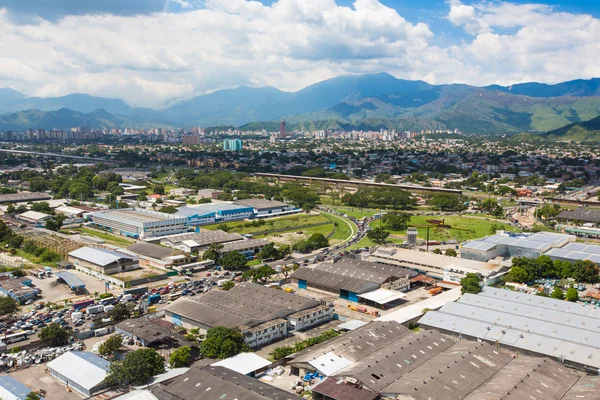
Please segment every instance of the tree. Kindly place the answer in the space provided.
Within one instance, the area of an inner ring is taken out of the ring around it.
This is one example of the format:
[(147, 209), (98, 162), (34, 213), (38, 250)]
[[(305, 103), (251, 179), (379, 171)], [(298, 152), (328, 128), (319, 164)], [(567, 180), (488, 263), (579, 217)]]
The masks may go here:
[(206, 339), (201, 344), (201, 351), (204, 357), (209, 358), (222, 359), (234, 356), (242, 352), (250, 350), (245, 341), (244, 337), (237, 328), (230, 328), (218, 326), (217, 327), (211, 328), (207, 331)]
[(550, 297), (545, 291), (541, 290), (535, 293), (536, 296), (545, 297)]
[(495, 216), (502, 216), (504, 212), (503, 213), (503, 208), (498, 204), (497, 200), (493, 199), (490, 198), (483, 201), (480, 206), (481, 209), (484, 213)]
[(573, 274), (572, 276), (576, 281), (590, 283), (595, 283), (599, 281), (600, 277), (600, 269), (592, 261), (586, 260), (578, 260), (572, 265), (573, 270)]
[(202, 258), (204, 260), (212, 260), (216, 263), (220, 262), (219, 261), (220, 255), (219, 251), (224, 247), (222, 244), (214, 243), (208, 247), (207, 251), (204, 252)]
[(222, 256), (219, 262), (220, 266), (227, 270), (238, 270), (244, 268), (247, 264), (247, 260), (245, 256), (240, 253), (236, 251), (231, 251)]
[(69, 332), (60, 325), (56, 323), (50, 323), (40, 331), (39, 338), (44, 343), (49, 346), (62, 346), (68, 344)]
[(286, 256), (286, 252), (276, 247), (273, 243), (269, 243), (262, 248), (260, 252), (256, 256), (257, 258), (263, 260), (269, 259), (278, 260), (283, 258)]
[(49, 189), (50, 187), (49, 182), (45, 179), (42, 177), (36, 177), (30, 180), (30, 190), (34, 192), (42, 192)]
[(45, 226), (46, 229), (51, 230), (57, 232), (62, 228), (64, 220), (67, 219), (65, 215), (60, 214), (55, 216), (51, 219), (47, 220)]
[(460, 282), (461, 286), (461, 290), (462, 294), (469, 293), (474, 294), (478, 293), (482, 290), (480, 284), (480, 279), (478, 275), (474, 273), (469, 273), (463, 278), (462, 278)]
[(49, 206), (49, 203), (45, 202), (39, 202), (32, 204), (31, 207), (30, 207), (32, 211), (47, 213), (52, 213), (53, 209)]
[(375, 182), (380, 183), (387, 183), (392, 184), (390, 183), (395, 183), (391, 174), (386, 172), (381, 172), (375, 176)]
[(128, 353), (123, 361), (113, 361), (110, 366), (110, 370), (106, 380), (109, 384), (145, 385), (151, 377), (164, 372), (165, 370), (163, 357), (153, 349), (149, 348), (142, 348), (135, 351)]
[(328, 247), (329, 245), (328, 239), (321, 233), (315, 233), (306, 240), (295, 243), (292, 248), (296, 251), (303, 253), (310, 252), (322, 248)]
[(572, 287), (567, 290), (566, 295), (565, 297), (567, 301), (574, 302), (579, 301), (578, 290)]
[(243, 279), (252, 279), (253, 282), (261, 281), (263, 284), (267, 282), (271, 276), (277, 273), (272, 267), (265, 265), (260, 267), (251, 269), (247, 271), (243, 274)]
[(12, 315), (17, 313), (20, 309), (20, 307), (16, 300), (15, 301), (12, 297), (6, 296), (0, 296), (0, 315), (4, 316), (7, 315)]
[(552, 293), (551, 292), (551, 297), (555, 299), (564, 300), (564, 295), (563, 291), (560, 288), (556, 286)]
[(171, 205), (169, 206), (165, 206), (160, 208), (158, 211), (161, 212), (169, 214), (174, 214), (178, 211), (177, 207)]
[(30, 392), (29, 392), (25, 398), (25, 400), (42, 400), (42, 399), (41, 395), (36, 392), (32, 392), (34, 391)]
[(386, 240), (389, 235), (389, 231), (387, 231), (384, 229), (380, 227), (369, 230), (367, 233), (367, 237), (376, 243), (380, 244), (385, 243)]
[(169, 364), (171, 368), (177, 368), (188, 367), (192, 360), (191, 355), (191, 351), (190, 347), (186, 346), (182, 346), (174, 350), (169, 359)]
[(402, 212), (398, 213), (388, 213), (382, 216), (381, 220), (384, 225), (393, 231), (400, 231), (406, 229), (409, 222), (411, 218), (411, 214)]
[(163, 195), (165, 194), (165, 187), (161, 185), (155, 185), (153, 189), (154, 194)]
[(505, 277), (505, 281), (508, 282), (513, 282), (522, 283), (529, 282), (530, 280), (530, 276), (528, 272), (523, 268), (518, 266), (513, 266), (509, 272)]
[(440, 248), (436, 248), (431, 252), (434, 254), (438, 255), (442, 255), (442, 250)]
[(444, 254), (447, 256), (453, 257), (457, 257), (458, 255), (455, 249), (449, 248), (445, 250)]
[(121, 335), (112, 335), (105, 341), (100, 345), (98, 351), (101, 356), (111, 358), (115, 358), (117, 353), (121, 347), (123, 343), (123, 339)]
[(235, 286), (235, 282), (230, 280), (223, 282), (222, 286), (221, 284), (221, 289), (225, 290), (227, 291), (231, 289)]
[(444, 193), (440, 193), (434, 195), (430, 198), (428, 203), (432, 208), (443, 211), (463, 211), (466, 207), (464, 204), (465, 198), (462, 196)]
[(131, 315), (131, 310), (127, 303), (119, 303), (114, 306), (114, 307), (110, 312), (110, 314), (111, 318), (115, 321), (120, 321), (129, 318)]

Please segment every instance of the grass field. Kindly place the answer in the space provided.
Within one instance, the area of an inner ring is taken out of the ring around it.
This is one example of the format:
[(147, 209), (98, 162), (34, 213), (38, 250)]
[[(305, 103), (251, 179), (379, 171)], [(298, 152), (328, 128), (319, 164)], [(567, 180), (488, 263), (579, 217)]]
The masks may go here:
[[(416, 226), (418, 230), (420, 238), (426, 239), (427, 229), (422, 227), (417, 227), (420, 225), (431, 225), (426, 220), (445, 218), (445, 224), (451, 226), (451, 229), (435, 228), (430, 228), (429, 240), (445, 241), (454, 239), (460, 242), (484, 237), (490, 235), (492, 226), (496, 225), (497, 229), (503, 229), (509, 231), (517, 232), (518, 230), (514, 227), (492, 219), (487, 220), (484, 218), (477, 218), (465, 216), (452, 216), (446, 217), (438, 216), (413, 216), (410, 221), (409, 226)], [(391, 231), (391, 235), (406, 236), (405, 229), (400, 231)], [(370, 225), (373, 227), (379, 227), (379, 221), (375, 221)]]
[[(242, 234), (251, 234), (258, 232), (282, 229), (287, 230), (293, 230), (299, 226), (322, 223), (328, 224), (331, 222), (327, 217), (320, 215), (299, 214), (291, 216), (261, 220), (247, 221), (239, 221), (222, 224), (215, 224), (202, 226), (202, 229), (211, 229), (209, 230), (219, 229), (224, 226), (227, 226), (229, 232), (234, 232)], [(329, 227), (329, 231), (330, 233), (333, 227)]]
[[(337, 228), (335, 232), (330, 239), (330, 243), (331, 242), (335, 243), (347, 240), (357, 231), (356, 225), (352, 222), (338, 216), (327, 213), (324, 213), (325, 216), (330, 219), (333, 223), (337, 223)], [(351, 224), (352, 228), (348, 225)]]
[(359, 220), (365, 217), (369, 217), (379, 213), (379, 210), (366, 208), (361, 209), (359, 208), (344, 206), (329, 206), (328, 207), (335, 210), (339, 212), (355, 218)]
[(106, 242), (118, 246), (128, 246), (136, 242), (124, 237), (115, 235), (97, 230), (83, 227), (79, 228), (70, 228), (62, 232), (68, 234), (68, 231), (76, 231), (82, 234), (86, 234), (90, 236), (94, 236), (104, 240)]

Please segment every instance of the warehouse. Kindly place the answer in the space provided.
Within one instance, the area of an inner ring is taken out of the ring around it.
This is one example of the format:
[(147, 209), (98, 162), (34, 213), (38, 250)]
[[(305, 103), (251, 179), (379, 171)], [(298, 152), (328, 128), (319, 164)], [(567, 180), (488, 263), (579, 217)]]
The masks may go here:
[(228, 253), (235, 251), (240, 253), (249, 259), (253, 259), (256, 254), (264, 247), (271, 243), (267, 240), (263, 239), (248, 239), (224, 244), (222, 248), (218, 251), (221, 256)]
[(560, 248), (576, 240), (575, 236), (561, 234), (548, 232), (541, 232), (530, 235), (506, 233), (494, 235), (483, 239), (470, 241), (465, 243), (461, 246), (461, 257), (467, 259), (485, 262), (496, 257), (521, 257), (536, 258), (540, 256), (551, 249)]
[(16, 278), (14, 279), (6, 279), (0, 280), (0, 294), (5, 297), (7, 296), (12, 298), (19, 303), (22, 304), (29, 300), (33, 300), (39, 295), (40, 291), (23, 282), (25, 278)]
[(557, 217), (558, 220), (572, 221), (578, 223), (585, 223), (600, 224), (600, 210), (587, 208), (588, 207), (581, 207), (574, 210), (566, 210), (561, 212)]
[(35, 224), (37, 226), (42, 226), (48, 220), (52, 218), (52, 215), (40, 212), (32, 211), (28, 211), (18, 215), (17, 218), (23, 221), (31, 224)]
[(295, 212), (301, 211), (292, 205), (281, 202), (256, 198), (248, 199), (238, 200), (233, 203), (238, 204), (236, 205), (251, 207), (253, 210), (254, 217), (261, 218), (259, 217), (264, 217), (289, 214)]
[(134, 270), (139, 268), (139, 258), (103, 248), (83, 247), (68, 253), (68, 260), (76, 266), (87, 268), (106, 275), (116, 274), (116, 273)]
[(94, 224), (100, 228), (113, 233), (138, 239), (144, 239), (152, 237), (184, 233), (188, 231), (186, 218), (163, 213), (136, 208), (109, 210), (93, 213), (92, 218)]
[(555, 260), (574, 262), (581, 260), (588, 260), (600, 265), (600, 246), (577, 243), (569, 243), (569, 244), (561, 248), (552, 249), (544, 254)]
[[(195, 299), (187, 298), (180, 298), (165, 308), (165, 319), (173, 324), (187, 328), (200, 328), (203, 332), (215, 326), (238, 327), (246, 337), (248, 345), (255, 348), (280, 339), (287, 336), (289, 330), (294, 329), (301, 330), (327, 322), (333, 318), (333, 311), (331, 307), (321, 306), (319, 301), (314, 300), (259, 285), (248, 283), (243, 283), (235, 286), (228, 291), (211, 291)], [(287, 318), (295, 318), (293, 325)], [(305, 315), (295, 314), (306, 311)]]
[(175, 216), (187, 218), (186, 219), (189, 226), (197, 226), (220, 222), (226, 222), (236, 220), (240, 220), (252, 217), (254, 212), (252, 207), (233, 204), (231, 203), (221, 202), (219, 203), (209, 203), (191, 206), (187, 206), (179, 208)]
[(27, 396), (32, 390), (26, 386), (9, 375), (2, 375), (0, 378), (0, 398), (4, 400), (26, 400)]
[(368, 261), (376, 262), (382, 264), (406, 268), (425, 275), (448, 282), (457, 283), (468, 273), (476, 273), (482, 276), (483, 281), (487, 285), (495, 282), (508, 272), (509, 268), (504, 266), (499, 263), (490, 263), (433, 254), (416, 250), (394, 248), (390, 247), (380, 247), (367, 258)]
[(228, 233), (218, 229), (216, 230), (205, 230), (195, 233), (188, 233), (168, 236), (159, 239), (161, 245), (177, 249), (187, 252), (192, 252), (197, 253), (207, 249), (212, 244), (221, 244), (243, 240), (245, 240), (243, 236), (237, 233)]
[(87, 398), (104, 388), (106, 384), (104, 380), (109, 372), (110, 362), (92, 353), (88, 352), (71, 351), (61, 355), (47, 364), (47, 367), (51, 376), (72, 390)]
[(447, 303), (438, 311), (429, 311), (419, 321), (420, 325), (463, 337), (487, 341), (508, 349), (522, 353), (550, 357), (572, 367), (597, 373), (600, 369), (600, 316), (595, 307), (532, 295), (489, 287), (485, 287), (478, 295), (465, 294), (456, 302)]
[[(559, 363), (548, 359), (524, 356), (517, 357), (512, 353), (484, 342), (462, 341), (435, 331), (422, 330), (414, 332), (394, 322), (374, 322), (326, 342), (294, 354), (289, 362), (293, 374), (303, 376), (308, 372), (315, 372), (342, 382), (346, 382), (385, 398), (423, 400), (437, 399), (450, 400), (496, 400), (506, 395), (512, 399), (566, 399), (584, 398), (595, 399), (600, 393), (600, 386), (591, 383), (595, 379), (577, 371), (562, 367)], [(326, 390), (327, 398), (345, 399), (341, 393), (348, 391), (346, 387), (337, 388), (333, 385)], [(367, 399), (368, 394), (363, 391), (355, 393)]]
[(190, 254), (180, 250), (177, 250), (150, 243), (143, 242), (139, 242), (127, 247), (127, 250), (139, 256), (139, 263), (141, 266), (154, 267), (163, 269), (186, 264), (192, 261)]
[[(150, 388), (152, 395), (159, 400), (172, 400), (176, 399), (189, 400), (207, 398), (228, 400), (232, 399), (255, 400), (302, 400), (303, 398), (247, 376), (221, 366), (207, 366), (201, 367), (194, 364), (186, 373), (168, 382), (155, 385)], [(204, 397), (201, 393), (208, 392), (212, 393), (210, 397)]]
[(325, 262), (312, 266), (307, 266), (300, 268), (291, 275), (292, 282), (297, 284), (298, 288), (328, 292), (338, 295), (343, 299), (359, 303), (359, 298), (362, 294), (375, 291), (380, 288), (391, 289), (397, 291), (407, 291), (410, 287), (410, 279), (418, 274), (405, 268), (404, 268), (345, 257), (335, 263)]
[(45, 193), (39, 192), (19, 192), (21, 193), (7, 194), (0, 194), (0, 204), (11, 203), (15, 203), (24, 202), (22, 203), (30, 202), (50, 200), (53, 198), (51, 196)]

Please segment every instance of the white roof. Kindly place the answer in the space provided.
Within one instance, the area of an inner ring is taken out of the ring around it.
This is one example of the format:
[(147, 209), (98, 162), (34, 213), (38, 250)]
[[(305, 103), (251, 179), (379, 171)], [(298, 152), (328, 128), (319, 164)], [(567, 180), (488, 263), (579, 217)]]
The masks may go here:
[(67, 254), (69, 255), (98, 265), (105, 266), (122, 259), (134, 259), (133, 257), (120, 253), (115, 252), (110, 250), (99, 248), (86, 247), (82, 247)]
[(326, 376), (330, 376), (352, 364), (352, 362), (342, 356), (337, 355), (332, 352), (328, 352), (328, 353), (316, 358), (308, 363), (315, 368), (319, 372)]
[(47, 364), (48, 368), (55, 371), (70, 381), (73, 382), (87, 390), (91, 390), (100, 384), (106, 377), (111, 363), (90, 352), (75, 352), (71, 351), (60, 356)]
[(19, 215), (20, 217), (29, 219), (30, 220), (38, 221), (50, 217), (50, 215), (45, 213), (33, 211), (28, 211)]
[(211, 364), (211, 366), (221, 366), (244, 375), (247, 375), (270, 365), (272, 365), (270, 361), (257, 355), (254, 353), (241, 353), (237, 355)]
[(60, 206), (55, 209), (56, 212), (73, 215), (83, 214), (89, 211), (86, 211), (81, 209), (68, 206)]
[(114, 400), (158, 400), (158, 398), (153, 395), (149, 390), (135, 390), (133, 391), (125, 394), (121, 396), (115, 398)]
[(422, 301), (399, 309), (399, 310), (386, 314), (376, 319), (378, 321), (397, 321), (398, 323), (402, 323), (409, 321), (422, 315), (425, 308), (432, 310), (438, 309), (447, 303), (457, 300), (461, 295), (461, 291), (460, 286), (456, 288), (448, 291), (446, 291)]
[(374, 291), (358, 295), (358, 297), (367, 300), (372, 301), (378, 304), (386, 304), (397, 300), (406, 297), (406, 294), (399, 292), (381, 288)]
[(350, 320), (346, 322), (337, 326), (336, 329), (339, 330), (345, 330), (352, 331), (368, 324), (366, 322), (358, 320)]

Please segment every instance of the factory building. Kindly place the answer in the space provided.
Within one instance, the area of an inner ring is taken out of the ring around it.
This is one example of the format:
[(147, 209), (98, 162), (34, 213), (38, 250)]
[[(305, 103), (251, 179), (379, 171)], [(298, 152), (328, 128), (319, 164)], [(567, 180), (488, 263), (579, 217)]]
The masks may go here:
[(49, 362), (47, 366), (50, 376), (62, 383), (68, 388), (80, 394), (85, 398), (89, 398), (95, 393), (106, 387), (105, 379), (108, 374), (110, 366), (110, 362), (90, 352), (70, 351)]
[(17, 303), (23, 304), (29, 300), (33, 300), (41, 293), (38, 289), (31, 287), (31, 281), (25, 278), (11, 278), (0, 280), (0, 295), (6, 297), (10, 297), (14, 299)]
[(230, 252), (236, 251), (240, 253), (249, 259), (253, 259), (254, 257), (262, 248), (271, 243), (267, 240), (263, 239), (248, 239), (224, 244), (222, 250), (221, 248), (218, 252), (222, 255), (226, 254)]
[(392, 266), (400, 267), (444, 281), (454, 283), (459, 283), (461, 279), (469, 273), (476, 273), (482, 276), (483, 281), (487, 285), (495, 282), (508, 272), (509, 268), (499, 263), (490, 263), (429, 253), (416, 250), (394, 248), (388, 247), (380, 247), (369, 256), (366, 260)]
[(224, 203), (209, 203), (183, 207), (179, 208), (175, 216), (185, 218), (189, 226), (197, 226), (220, 222), (225, 222), (250, 218), (253, 216), (254, 211), (252, 207), (222, 202)]
[(290, 214), (290, 213), (299, 212), (300, 210), (289, 204), (277, 201), (265, 200), (267, 199), (250, 198), (252, 199), (248, 199), (238, 200), (233, 203), (242, 206), (251, 207), (253, 210), (253, 216), (257, 218), (270, 216)]
[(446, 333), (476, 340), (482, 340), (518, 353), (548, 357), (572, 367), (597, 374), (600, 369), (600, 333), (597, 328), (600, 324), (600, 315), (595, 306), (591, 306), (489, 287), (484, 287), (480, 294), (465, 294), (458, 301), (446, 303), (439, 311), (429, 311), (418, 322), (423, 327), (433, 329)]
[(325, 323), (333, 318), (333, 308), (326, 306), (322, 306), (320, 302), (282, 291), (250, 283), (241, 283), (226, 291), (211, 291), (199, 297), (193, 298), (180, 298), (165, 308), (165, 319), (175, 325), (181, 326), (188, 329), (197, 328), (204, 332), (215, 326), (238, 327), (245, 337), (248, 345), (254, 348), (282, 339), (292, 330), (302, 330)]
[(101, 274), (108, 275), (134, 270), (139, 268), (139, 258), (137, 257), (102, 248), (83, 247), (68, 253), (68, 261), (77, 267), (88, 269)]
[[(312, 266), (307, 266), (300, 268), (291, 275), (292, 281), (298, 288), (319, 291), (334, 294), (345, 300), (367, 303), (373, 301), (381, 306), (390, 305), (405, 296), (401, 292), (410, 289), (410, 278), (416, 277), (417, 273), (404, 268), (345, 257), (334, 263), (325, 262)], [(382, 294), (372, 295), (380, 289)], [(388, 292), (396, 293), (391, 298)], [(387, 300), (381, 303), (376, 300)]]
[(187, 252), (192, 252), (197, 253), (207, 249), (212, 244), (222, 244), (244, 240), (243, 236), (237, 233), (228, 233), (222, 230), (205, 230), (195, 233), (188, 233), (175, 235), (159, 238), (153, 238), (152, 241), (158, 240), (162, 246), (178, 249)]
[(179, 216), (137, 208), (128, 208), (96, 212), (92, 214), (92, 222), (99, 228), (107, 230), (112, 233), (130, 237), (140, 239), (184, 233), (188, 231), (187, 224), (187, 218)]

